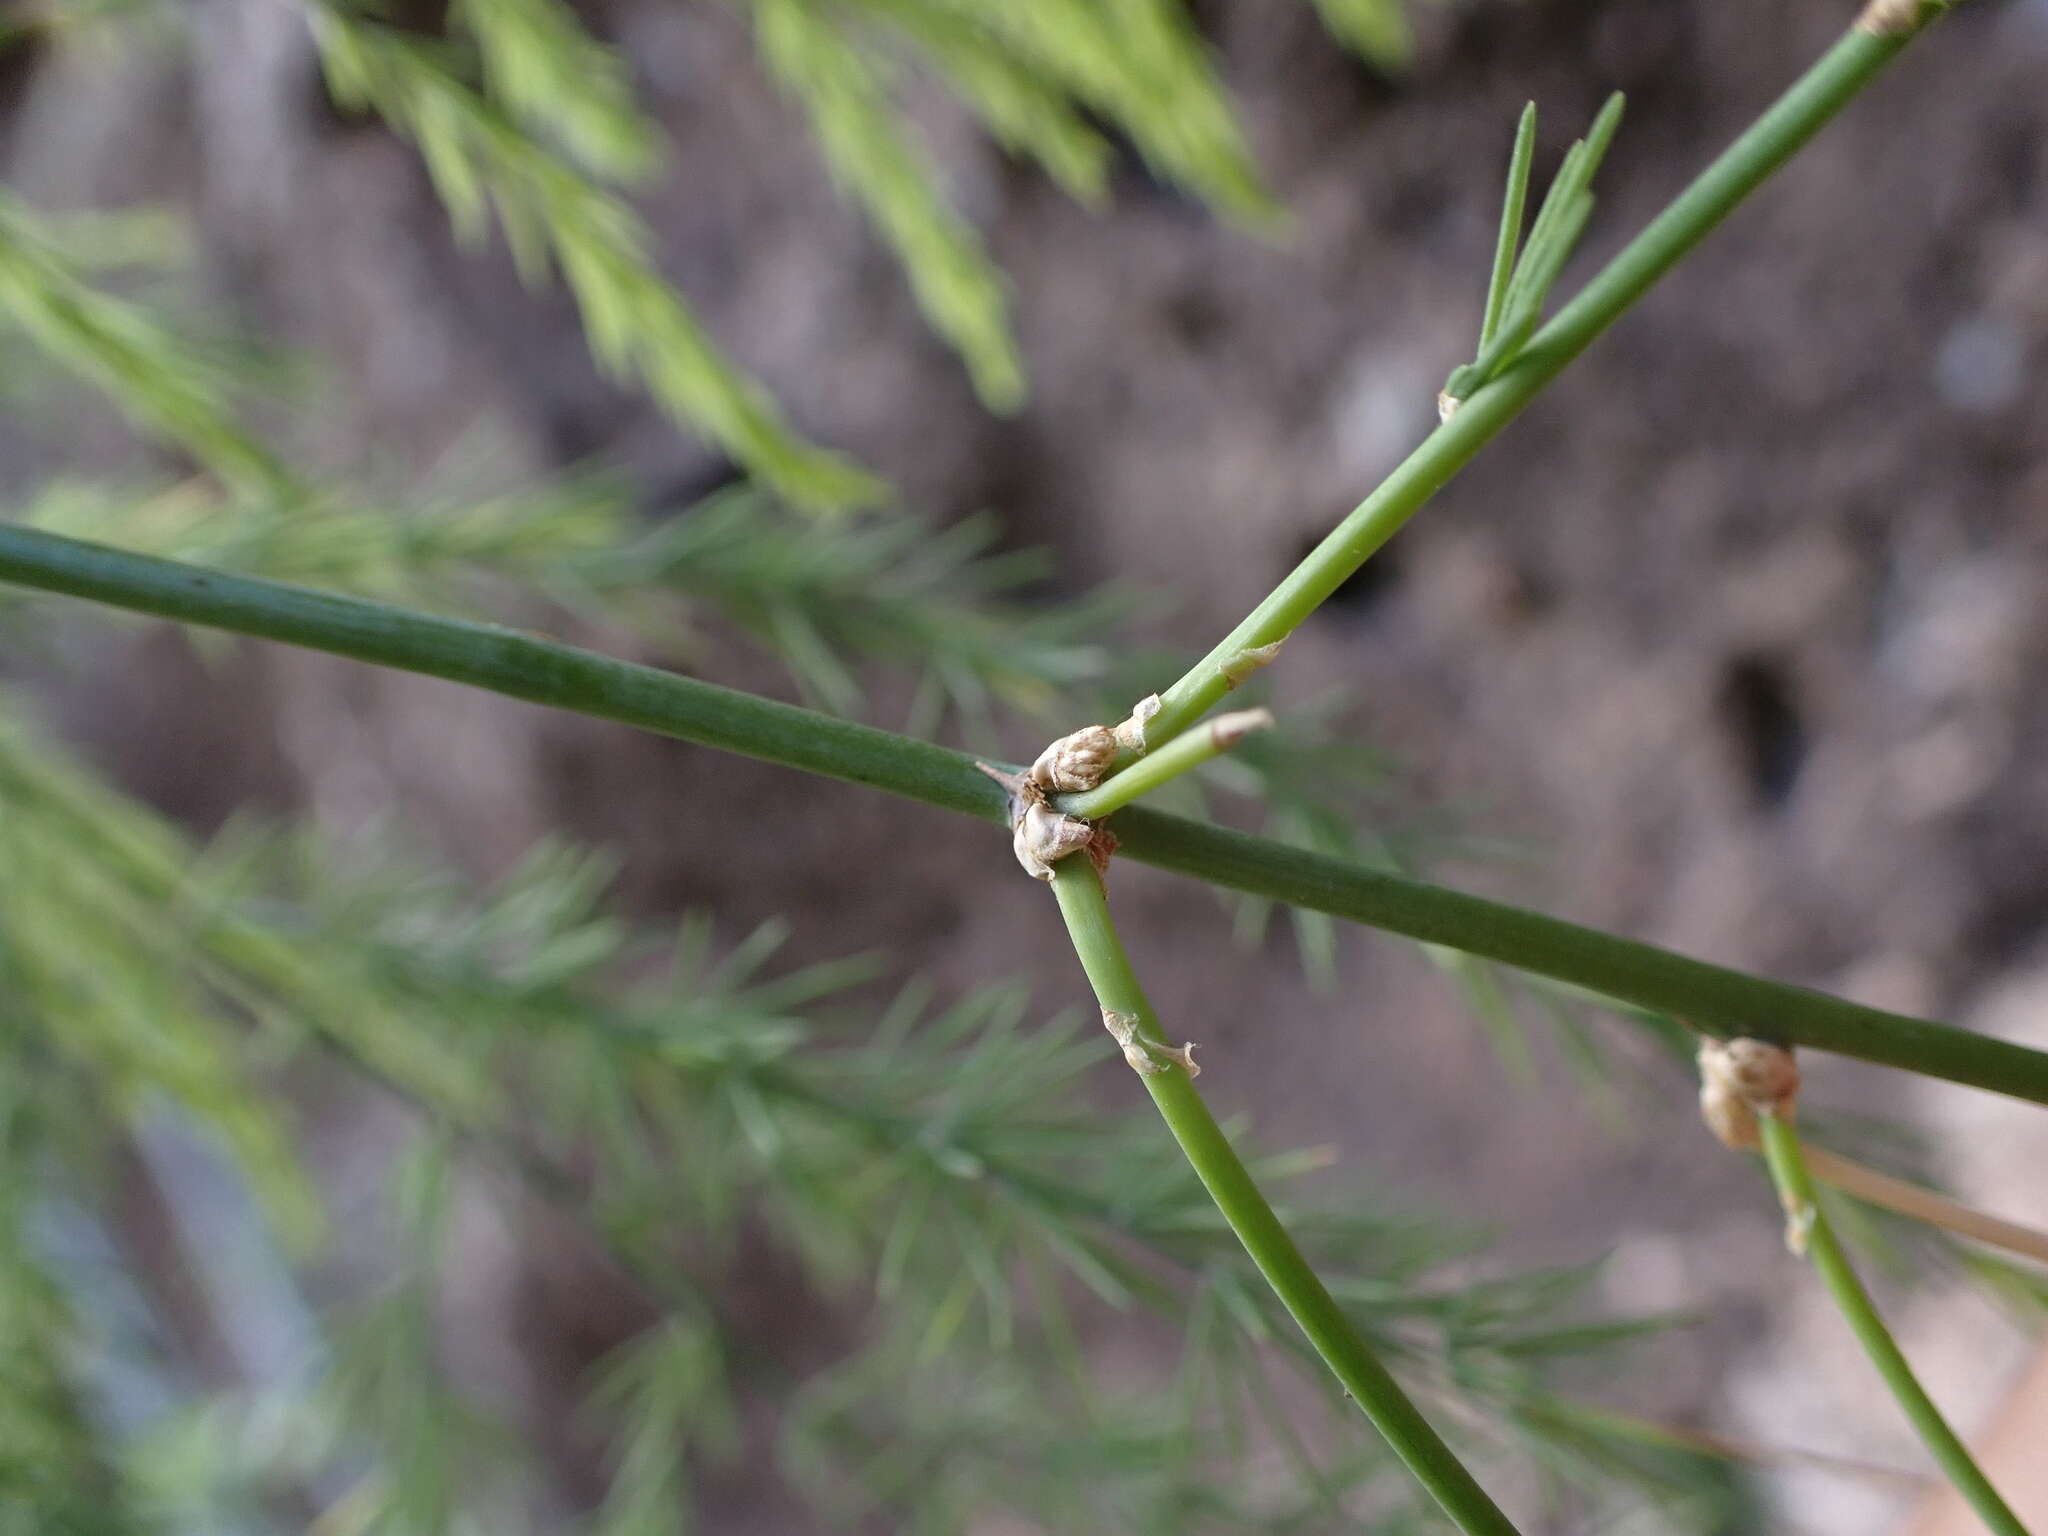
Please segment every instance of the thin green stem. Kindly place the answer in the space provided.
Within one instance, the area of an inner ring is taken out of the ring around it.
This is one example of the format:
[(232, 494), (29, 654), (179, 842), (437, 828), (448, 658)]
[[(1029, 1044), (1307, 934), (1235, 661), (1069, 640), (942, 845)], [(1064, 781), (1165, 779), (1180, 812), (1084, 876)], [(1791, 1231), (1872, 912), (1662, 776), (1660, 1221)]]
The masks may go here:
[(1759, 1112), (1763, 1148), (1772, 1178), (1790, 1219), (1804, 1229), (1807, 1250), (1822, 1281), (1885, 1382), (1946, 1477), (1996, 1536), (2029, 1536), (2025, 1528), (1995, 1490), (1918, 1381), (1892, 1335), (1876, 1311), (1817, 1204), (1814, 1185), (1793, 1126), (1775, 1114)]
[(2048, 1055), (2015, 1042), (1889, 1012), (1711, 964), (1648, 944), (1345, 860), (1134, 806), (1111, 820), (1123, 855), (1167, 871), (1493, 960), (1677, 1018), (1716, 1036), (1761, 1035), (2048, 1104)]
[[(0, 525), (0, 580), (209, 627), (267, 638), (444, 679), (873, 788), (999, 825), (1006, 819), (1006, 797), (968, 754), (503, 628), (473, 624), (137, 554), (15, 526)], [(1176, 873), (1494, 960), (1690, 1022), (1718, 1036), (1757, 1034), (1763, 1020), (1783, 1042), (1841, 1054), (2048, 1104), (2048, 1053), (1712, 965), (1667, 950), (1310, 851), (1133, 806), (1113, 818), (1123, 855)]]
[(1094, 790), (1058, 797), (1055, 807), (1067, 814), (1093, 820), (1105, 817), (1190, 770), (1232, 748), (1250, 732), (1272, 727), (1275, 717), (1263, 708), (1215, 716), (1202, 731), (1184, 733), (1157, 751), (1133, 762), (1123, 771)]
[(164, 617), (322, 650), (373, 664), (434, 676), (540, 704), (604, 718), (785, 766), (880, 789), (990, 821), (1004, 819), (1004, 795), (966, 756), (892, 733), (554, 642), (531, 632), (435, 617), (364, 600), (124, 551), (17, 526), (0, 525), (0, 580), (91, 599)]
[(1137, 1020), (1139, 1033), (1160, 1051), (1157, 1069), (1140, 1074), (1167, 1126), (1251, 1258), (1327, 1365), (1416, 1477), (1464, 1532), (1512, 1536), (1515, 1528), (1472, 1477), (1352, 1327), (1255, 1184), (1184, 1069), (1166, 1060), (1166, 1038), (1111, 920), (1101, 878), (1087, 858), (1070, 858), (1056, 867), (1053, 888), (1076, 952), (1103, 1010)]
[(2048, 1232), (1998, 1218), (1925, 1186), (1894, 1177), (1815, 1145), (1803, 1151), (1808, 1168), (1815, 1178), (1860, 1201), (1978, 1242), (2048, 1264)]
[(1878, 37), (1856, 28), (1842, 38), (1538, 333), (1496, 379), (1474, 393), (1200, 662), (1161, 696), (1162, 706), (1146, 730), (1153, 749), (1183, 731), (1215, 705), (1229, 688), (1225, 667), (1242, 652), (1282, 642), (1571, 362), (1869, 83), (1903, 48), (1911, 35)]

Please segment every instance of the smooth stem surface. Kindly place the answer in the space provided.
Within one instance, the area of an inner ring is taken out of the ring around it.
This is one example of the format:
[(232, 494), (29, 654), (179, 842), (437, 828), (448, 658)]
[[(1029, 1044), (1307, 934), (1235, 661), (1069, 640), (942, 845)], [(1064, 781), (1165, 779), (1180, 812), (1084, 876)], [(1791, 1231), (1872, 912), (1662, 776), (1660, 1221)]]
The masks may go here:
[(1877, 1313), (1816, 1203), (1814, 1185), (1793, 1126), (1775, 1114), (1759, 1111), (1762, 1144), (1771, 1175), (1790, 1218), (1805, 1225), (1808, 1254), (1832, 1298), (1946, 1477), (1997, 1536), (2028, 1536), (2027, 1531), (1986, 1478), (1915, 1377), (1887, 1327)]
[(1673, 1016), (1716, 1036), (1761, 1035), (2048, 1104), (2048, 1054), (2014, 1042), (1880, 1010), (1812, 990), (1787, 985), (1545, 915), (1235, 831), (1135, 807), (1111, 819), (1124, 856), (1183, 875), (1494, 960)]
[(1540, 330), (1506, 371), (1472, 395), (1195, 667), (1163, 693), (1161, 710), (1147, 728), (1147, 741), (1154, 751), (1212, 708), (1229, 688), (1225, 667), (1243, 651), (1283, 641), (1574, 359), (1854, 97), (1906, 44), (1908, 36), (1877, 37), (1852, 29)]
[[(1350, 1324), (1257, 1187), (1182, 1066), (1161, 1062), (1162, 1071), (1140, 1075), (1170, 1130), (1215, 1203), (1271, 1287), (1334, 1374), (1420, 1482), (1464, 1532), (1513, 1536), (1516, 1530), (1430, 1425)], [(1073, 857), (1056, 866), (1053, 888), (1076, 952), (1102, 1009), (1138, 1018), (1140, 1034), (1162, 1048), (1167, 1041), (1112, 923), (1101, 878), (1086, 857)]]
[(1248, 733), (1273, 727), (1275, 717), (1263, 708), (1217, 716), (1198, 731), (1188, 731), (1160, 749), (1136, 761), (1094, 790), (1058, 797), (1054, 805), (1063, 813), (1093, 820), (1107, 816), (1236, 745)]
[(1817, 1146), (1805, 1146), (1802, 1152), (1810, 1175), (1859, 1200), (2048, 1265), (2048, 1232), (1998, 1218), (1926, 1187), (1891, 1176)]
[[(876, 789), (1001, 825), (1007, 797), (965, 753), (504, 628), (461, 622), (0, 524), (0, 580), (155, 615), (293, 644), (456, 682)], [(1123, 855), (1180, 874), (1491, 959), (1685, 1020), (1724, 1037), (1759, 1033), (1761, 1020), (1785, 1043), (1834, 1052), (2048, 1104), (2048, 1053), (1701, 962), (1674, 952), (1351, 862), (1134, 806), (1113, 818)]]

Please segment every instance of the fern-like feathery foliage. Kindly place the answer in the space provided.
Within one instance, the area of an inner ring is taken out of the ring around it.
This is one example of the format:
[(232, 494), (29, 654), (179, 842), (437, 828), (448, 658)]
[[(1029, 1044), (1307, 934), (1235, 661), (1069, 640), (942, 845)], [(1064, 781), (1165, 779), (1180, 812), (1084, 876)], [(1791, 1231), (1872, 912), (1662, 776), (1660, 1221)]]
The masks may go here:
[(0, 309), (51, 357), (73, 369), (107, 394), (143, 431), (179, 445), (237, 489), (273, 492), (293, 479), (281, 462), (236, 423), (231, 371), (192, 338), (179, 336), (152, 311), (96, 288), (79, 273), (82, 260), (73, 245), (12, 197), (0, 192)]
[[(222, 480), (221, 491), (195, 481), (150, 494), (66, 480), (47, 487), (20, 515), (33, 526), (397, 601), (486, 612), (532, 590), (602, 623), (625, 622), (652, 641), (686, 646), (691, 638), (677, 596), (709, 607), (784, 658), (808, 699), (844, 713), (862, 709), (866, 694), (850, 660), (913, 666), (919, 675), (908, 724), (925, 734), (952, 708), (988, 735), (997, 704), (1044, 713), (1060, 693), (1102, 671), (1104, 649), (1090, 637), (1112, 616), (1107, 596), (1074, 604), (1026, 601), (1019, 594), (1048, 574), (1041, 556), (997, 553), (988, 519), (965, 519), (944, 532), (899, 508), (817, 524), (796, 522), (775, 498), (747, 488), (723, 494), (647, 528), (617, 480), (587, 473), (528, 491), (419, 500), (401, 515), (378, 504), (385, 499), (297, 475), (234, 418), (233, 403), (252, 387), (227, 358), (197, 352), (158, 310), (95, 287), (76, 236), (14, 203), (0, 202), (0, 308), (30, 330), (52, 358), (93, 380), (129, 416), (184, 448)], [(160, 247), (166, 232), (154, 218), (122, 242)], [(385, 39), (402, 53), (416, 44)]]
[(1009, 325), (1004, 285), (972, 229), (946, 206), (937, 191), (933, 167), (909, 144), (889, 104), (879, 60), (837, 30), (831, 13), (798, 0), (749, 0), (762, 59), (808, 110), (815, 134), (841, 182), (853, 192), (906, 269), (925, 317), (962, 354), (983, 400), (997, 410), (1013, 409), (1024, 398), (1024, 375)]
[[(767, 395), (727, 362), (687, 304), (651, 263), (651, 234), (624, 198), (555, 152), (463, 79), (440, 46), (364, 18), (340, 5), (317, 5), (309, 12), (328, 80), (343, 102), (372, 109), (416, 143), (459, 235), (478, 239), (493, 211), (523, 272), (537, 281), (552, 260), (576, 300), (594, 356), (616, 375), (636, 379), (683, 425), (695, 425), (769, 486), (798, 506), (831, 507), (875, 501), (880, 485), (842, 457), (810, 446), (796, 436)], [(565, 141), (591, 136), (583, 113), (567, 116), (559, 130)], [(521, 96), (528, 113), (548, 104)]]
[[(842, 5), (746, 0), (765, 66), (806, 110), (826, 160), (902, 264), (923, 313), (962, 356), (984, 402), (1012, 409), (1026, 392), (1002, 278), (971, 226), (951, 207), (891, 88), (905, 59), (940, 79), (1005, 147), (1039, 162), (1067, 191), (1092, 203), (1103, 197), (1112, 149), (1090, 118), (1123, 133), (1160, 175), (1228, 215), (1266, 225), (1277, 219), (1221, 85), (1179, 0), (1052, 0), (1026, 7), (976, 0), (848, 0)], [(397, 29), (347, 0), (303, 0), (331, 88), (344, 104), (374, 111), (418, 148), (459, 236), (480, 239), (492, 213), (529, 280), (558, 268), (577, 302), (595, 356), (614, 375), (639, 382), (679, 424), (698, 428), (762, 482), (795, 504), (815, 508), (872, 503), (882, 486), (843, 457), (805, 443), (761, 388), (730, 364), (680, 293), (655, 268), (652, 237), (621, 191), (658, 164), (659, 130), (636, 102), (627, 68), (560, 0), (462, 0), (449, 19), (466, 48)], [(217, 381), (194, 372), (192, 354), (51, 260), (53, 247), (18, 204), (0, 208), (0, 302), (55, 352), (103, 383), (140, 422), (241, 481), (275, 480), (277, 463), (234, 427)], [(1335, 35), (1384, 67), (1398, 67), (1407, 47), (1399, 0), (1315, 0)]]
[(461, 0), (452, 13), (455, 25), (474, 39), (480, 53), (484, 93), (531, 132), (554, 142), (592, 175), (616, 183), (633, 183), (652, 173), (658, 162), (658, 132), (636, 101), (627, 61), (595, 40), (562, 0)]
[[(664, 942), (605, 914), (606, 860), (545, 848), (483, 897), (450, 876), (359, 843), (352, 858), (308, 836), (232, 835), (200, 857), (164, 824), (19, 727), (0, 738), (12, 902), (2, 917), (9, 1079), (58, 1104), (65, 1083), (96, 1107), (67, 1126), (106, 1147), (170, 1103), (233, 1158), (282, 1234), (307, 1242), (306, 1177), (277, 1124), (264, 1073), (309, 1052), (346, 1062), (411, 1107), (420, 1135), (391, 1168), (397, 1202), (386, 1281), (328, 1324), (303, 1376), (221, 1395), (125, 1441), (87, 1412), (80, 1429), (132, 1497), (220, 1510), (287, 1488), (324, 1489), (351, 1517), (523, 1529), (538, 1465), (438, 1363), (435, 1276), (457, 1169), (512, 1171), (575, 1212), (644, 1289), (652, 1320), (601, 1377), (592, 1408), (618, 1435), (614, 1477), (595, 1529), (643, 1532), (685, 1500), (697, 1460), (731, 1452), (746, 1386), (730, 1362), (746, 1344), (719, 1315), (719, 1273), (744, 1229), (770, 1232), (819, 1297), (854, 1323), (851, 1351), (815, 1378), (786, 1416), (780, 1455), (825, 1509), (891, 1511), (907, 1529), (954, 1530), (998, 1507), (1098, 1530), (1317, 1530), (1359, 1509), (1406, 1507), (1408, 1486), (1384, 1452), (1323, 1460), (1346, 1413), (1185, 1164), (1144, 1127), (1096, 1112), (1083, 1085), (1114, 1049), (1081, 1019), (1034, 1025), (1023, 989), (996, 985), (941, 1007), (914, 985), (876, 1014), (848, 991), (876, 973), (863, 959), (770, 972), (781, 933), (765, 929), (721, 957), (701, 920)], [(1543, 1358), (1590, 1348), (1602, 1334), (1570, 1320), (1574, 1275), (1440, 1284), (1462, 1247), (1428, 1226), (1381, 1217), (1354, 1194), (1289, 1212), (1306, 1246), (1348, 1283), (1343, 1299), (1390, 1354), (1497, 1426), (1551, 1395)], [(1128, 1399), (1085, 1364), (1085, 1339), (1117, 1312), (1143, 1307), (1187, 1328), (1180, 1376)], [(24, 948), (51, 946), (21, 912), (66, 924), (74, 971), (55, 977)], [(1267, 1441), (1301, 1445), (1315, 1482), (1253, 1474)], [(258, 1050), (220, 1051), (225, 1014), (255, 1025)], [(89, 1349), (67, 1329), (53, 1367), (70, 1383)], [(1321, 1161), (1265, 1159), (1261, 1177), (1282, 1182)], [(18, 857), (48, 841), (69, 860)]]

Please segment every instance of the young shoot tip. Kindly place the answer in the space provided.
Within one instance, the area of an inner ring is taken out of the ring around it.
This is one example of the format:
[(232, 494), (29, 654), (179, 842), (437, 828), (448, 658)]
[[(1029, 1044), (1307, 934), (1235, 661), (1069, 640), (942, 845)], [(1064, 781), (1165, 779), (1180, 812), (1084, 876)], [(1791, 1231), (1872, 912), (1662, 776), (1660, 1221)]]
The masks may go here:
[(1588, 188), (1617, 131), (1626, 104), (1623, 92), (1611, 92), (1587, 133), (1568, 148), (1524, 242), (1520, 234), (1534, 150), (1535, 104), (1526, 105), (1519, 121), (1475, 362), (1453, 372), (1438, 400), (1439, 419), (1447, 423), (1459, 404), (1506, 367), (1538, 324), (1550, 288), (1583, 231), (1593, 205)]
[(1597, 167), (1614, 137), (1626, 108), (1626, 98), (1623, 92), (1616, 90), (1611, 93), (1603, 105), (1587, 135), (1588, 159), (1587, 173), (1589, 177)]

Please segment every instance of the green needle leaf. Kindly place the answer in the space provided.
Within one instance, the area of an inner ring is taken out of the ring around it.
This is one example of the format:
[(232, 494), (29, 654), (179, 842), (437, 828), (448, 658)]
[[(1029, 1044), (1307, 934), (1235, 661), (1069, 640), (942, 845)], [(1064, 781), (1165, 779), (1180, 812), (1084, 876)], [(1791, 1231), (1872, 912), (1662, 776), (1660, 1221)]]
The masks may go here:
[(1479, 342), (1480, 354), (1484, 353), (1498, 326), (1517, 254), (1534, 149), (1534, 136), (1537, 118), (1535, 102), (1529, 102), (1521, 116), (1512, 150), (1495, 256)]

